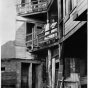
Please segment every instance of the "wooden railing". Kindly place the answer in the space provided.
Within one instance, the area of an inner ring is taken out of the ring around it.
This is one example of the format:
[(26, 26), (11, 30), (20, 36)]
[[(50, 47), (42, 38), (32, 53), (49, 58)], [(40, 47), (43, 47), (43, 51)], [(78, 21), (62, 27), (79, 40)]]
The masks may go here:
[[(46, 31), (43, 30), (41, 33), (37, 34), (37, 37), (35, 38), (33, 38), (33, 33), (27, 35), (26, 37), (26, 41), (27, 47), (30, 46), (35, 47), (39, 47), (41, 43), (42, 45), (44, 42), (54, 38), (57, 38), (58, 36), (58, 32), (56, 27), (55, 29), (51, 29)], [(53, 32), (52, 33), (52, 31), (53, 31)], [(46, 34), (47, 33), (49, 34)]]
[(16, 5), (18, 14), (32, 13), (36, 12), (37, 10), (37, 12), (41, 11), (45, 11), (47, 8), (50, 2), (50, 0), (46, 0), (42, 2), (37, 2), (33, 1), (28, 3), (24, 3)]
[[(56, 37), (57, 37), (58, 32), (57, 31), (51, 32), (55, 29), (49, 29), (51, 30), (44, 31), (36, 36), (38, 36), (38, 40), (40, 44), (41, 43), (48, 40), (53, 38)], [(47, 33), (49, 34), (46, 34)]]

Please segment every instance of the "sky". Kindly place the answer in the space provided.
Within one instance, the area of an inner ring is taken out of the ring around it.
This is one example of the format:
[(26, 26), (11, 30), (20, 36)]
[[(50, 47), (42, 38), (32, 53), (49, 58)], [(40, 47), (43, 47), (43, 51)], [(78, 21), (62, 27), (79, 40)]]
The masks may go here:
[(16, 10), (16, 5), (15, 7), (16, 3), (16, 0), (0, 0), (0, 31), (1, 35), (0, 33), (1, 37), (0, 35), (1, 41), (1, 45), (2, 45), (7, 42), (11, 40), (15, 40), (15, 37), (16, 31), (22, 24), (22, 22), (16, 22), (16, 19), (21, 19), (21, 17), (17, 17)]

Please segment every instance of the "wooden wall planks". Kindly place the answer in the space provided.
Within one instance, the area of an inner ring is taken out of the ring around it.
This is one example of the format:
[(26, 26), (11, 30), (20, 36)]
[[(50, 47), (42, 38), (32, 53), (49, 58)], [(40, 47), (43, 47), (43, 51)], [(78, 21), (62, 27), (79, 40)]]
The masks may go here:
[(69, 14), (70, 16), (70, 17), (65, 24), (65, 35), (69, 32), (75, 28), (73, 27), (75, 27), (81, 22), (79, 21), (73, 21), (73, 14), (76, 10), (78, 13), (78, 15), (82, 14), (87, 8), (87, 0), (79, 0), (78, 3), (77, 7)]

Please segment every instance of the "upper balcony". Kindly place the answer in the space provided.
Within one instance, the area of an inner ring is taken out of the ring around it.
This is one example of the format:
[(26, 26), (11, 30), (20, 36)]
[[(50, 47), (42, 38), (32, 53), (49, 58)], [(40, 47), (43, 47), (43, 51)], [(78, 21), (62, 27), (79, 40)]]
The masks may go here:
[(16, 6), (17, 11), (18, 15), (23, 16), (35, 14), (42, 13), (46, 12), (49, 6), (52, 2), (54, 0), (30, 0), (32, 1), (28, 0), (30, 1), (26, 0), (22, 0), (19, 2), (18, 3)]

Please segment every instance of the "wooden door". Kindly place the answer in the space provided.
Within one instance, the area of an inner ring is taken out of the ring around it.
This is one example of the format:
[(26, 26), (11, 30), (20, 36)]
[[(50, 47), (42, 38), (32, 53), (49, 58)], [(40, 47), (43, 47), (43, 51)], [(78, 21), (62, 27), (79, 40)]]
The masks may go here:
[(42, 88), (42, 65), (40, 64), (33, 64), (32, 69), (33, 69), (32, 72), (32, 88)]
[(36, 81), (37, 81), (36, 84), (36, 88), (42, 88), (42, 64), (40, 65), (38, 65), (36, 71), (36, 78), (37, 76)]
[(28, 88), (28, 68), (29, 64), (25, 63), (22, 63), (21, 76), (21, 88)]

